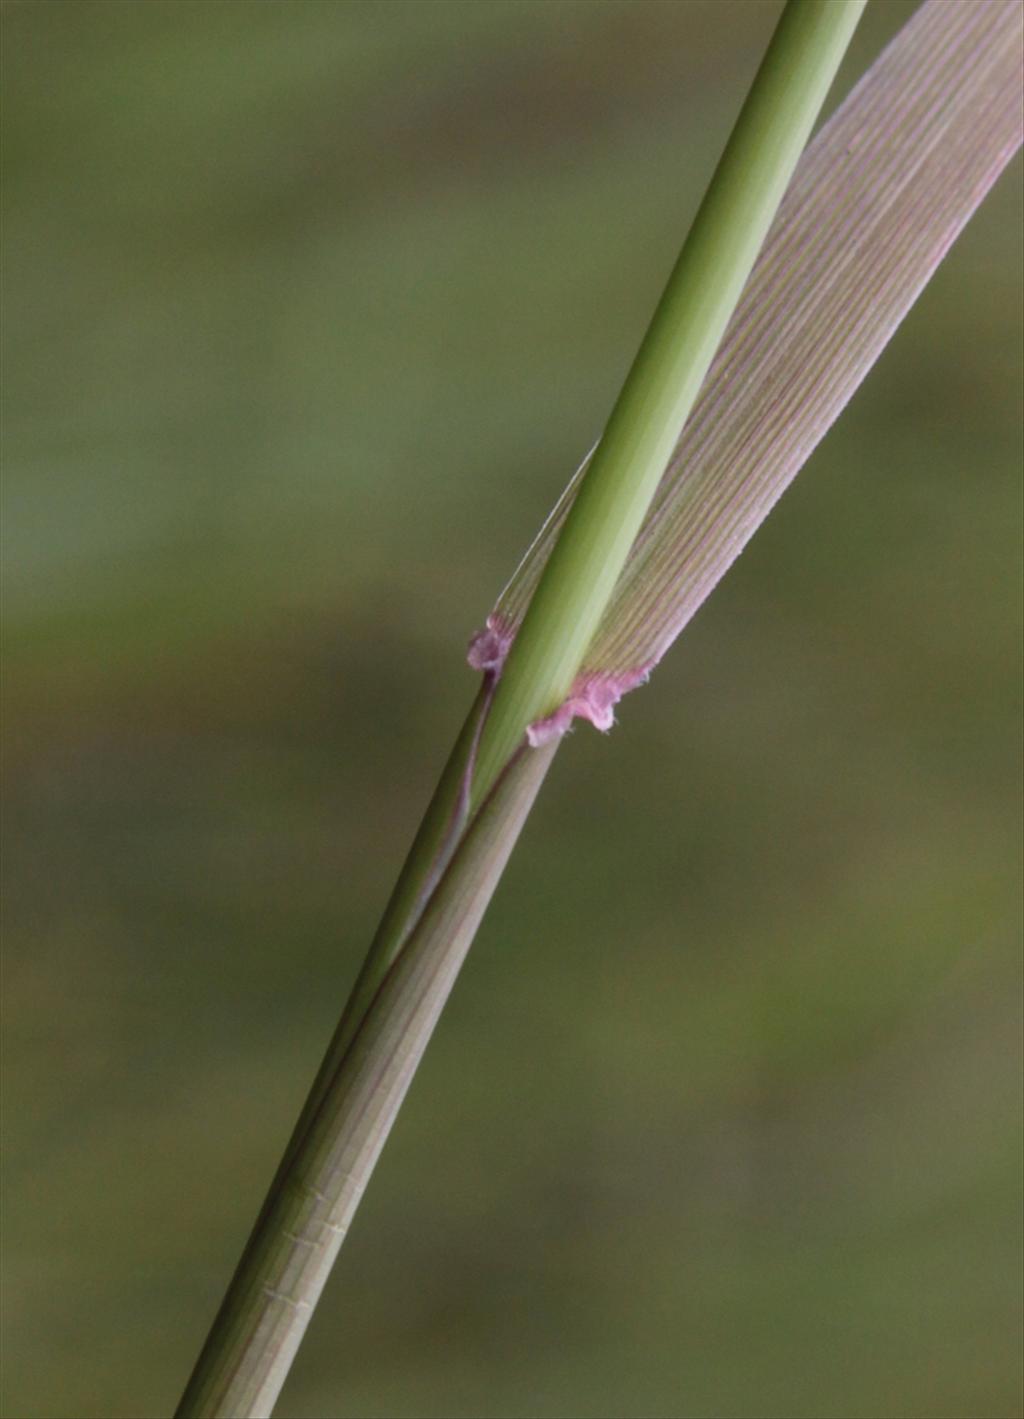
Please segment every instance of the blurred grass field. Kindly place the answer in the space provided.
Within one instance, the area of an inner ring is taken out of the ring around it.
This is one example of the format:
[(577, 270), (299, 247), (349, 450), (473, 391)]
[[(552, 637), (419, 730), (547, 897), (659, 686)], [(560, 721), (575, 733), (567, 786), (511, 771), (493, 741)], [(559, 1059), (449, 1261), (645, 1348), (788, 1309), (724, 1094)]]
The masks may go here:
[[(157, 1416), (173, 1409), (473, 687), (462, 651), (548, 507), (600, 428), (777, 16), (776, 4), (710, 0), (31, 0), (4, 6), (5, 1392), (6, 1416)], [(840, 424), (646, 690), (628, 698), (608, 739), (581, 728), (561, 754), (389, 1144), (280, 1405), (282, 1416), (770, 1416), (1000, 1419), (1021, 1414), (1020, 163), (985, 205)], [(843, 69), (842, 92), (912, 8), (876, 0)]]

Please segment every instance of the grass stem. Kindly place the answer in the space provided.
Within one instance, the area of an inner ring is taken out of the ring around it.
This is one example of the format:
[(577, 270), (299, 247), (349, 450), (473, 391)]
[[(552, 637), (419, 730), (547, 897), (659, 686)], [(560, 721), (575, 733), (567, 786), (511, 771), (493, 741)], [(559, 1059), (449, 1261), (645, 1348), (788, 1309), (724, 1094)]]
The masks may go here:
[(790, 0), (760, 70), (500, 679), (489, 675), (448, 764), (347, 1008), (177, 1412), (180, 1419), (215, 1416), (251, 1419), (271, 1412), (360, 1198), (472, 938), (558, 744), (526, 748), (525, 727), (557, 707), (569, 692), (619, 573), (863, 8), (865, 0)]

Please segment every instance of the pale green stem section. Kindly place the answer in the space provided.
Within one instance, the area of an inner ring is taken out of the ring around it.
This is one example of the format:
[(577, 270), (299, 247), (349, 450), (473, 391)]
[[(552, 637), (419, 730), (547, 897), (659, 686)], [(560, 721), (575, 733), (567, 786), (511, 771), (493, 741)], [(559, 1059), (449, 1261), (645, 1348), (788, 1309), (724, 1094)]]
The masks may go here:
[(474, 792), (483, 794), (523, 737), (529, 724), (552, 713), (568, 697), (611, 594), (862, 12), (866, 0), (789, 0), (684, 246), (510, 652), (481, 741)]

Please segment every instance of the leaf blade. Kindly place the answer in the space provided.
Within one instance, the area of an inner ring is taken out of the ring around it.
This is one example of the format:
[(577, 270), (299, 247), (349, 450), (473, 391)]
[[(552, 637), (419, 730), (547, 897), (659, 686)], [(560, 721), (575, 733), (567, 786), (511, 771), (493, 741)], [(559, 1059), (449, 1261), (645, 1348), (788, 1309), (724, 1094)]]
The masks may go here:
[[(807, 149), (609, 602), (555, 733), (578, 714), (607, 728), (613, 701), (646, 678), (752, 536), (859, 386), (971, 215), (1022, 142), (1020, 56), (1023, 7), (1018, 1), (927, 0), (879, 58)], [(506, 648), (513, 640), (547, 558), (586, 473), (586, 465), (573, 478), (488, 619), (491, 637)], [(837, 173), (842, 171), (841, 202), (836, 203)]]

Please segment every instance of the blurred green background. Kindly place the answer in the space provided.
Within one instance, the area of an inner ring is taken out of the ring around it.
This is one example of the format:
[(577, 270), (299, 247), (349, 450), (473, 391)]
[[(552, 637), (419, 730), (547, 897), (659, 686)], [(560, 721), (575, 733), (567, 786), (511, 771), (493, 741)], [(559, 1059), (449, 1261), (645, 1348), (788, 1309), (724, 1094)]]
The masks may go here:
[[(462, 651), (543, 515), (601, 426), (779, 11), (774, 3), (524, 0), (52, 1), (4, 8), (5, 103), (6, 1415), (155, 1417), (172, 1411), (473, 687)], [(608, 739), (582, 728), (559, 757), (382, 1161), (280, 1405), (284, 1416), (996, 1416), (1020, 1413), (1020, 167), (1003, 179), (836, 430), (645, 692), (628, 698)], [(840, 93), (911, 10), (875, 2), (853, 46)]]

